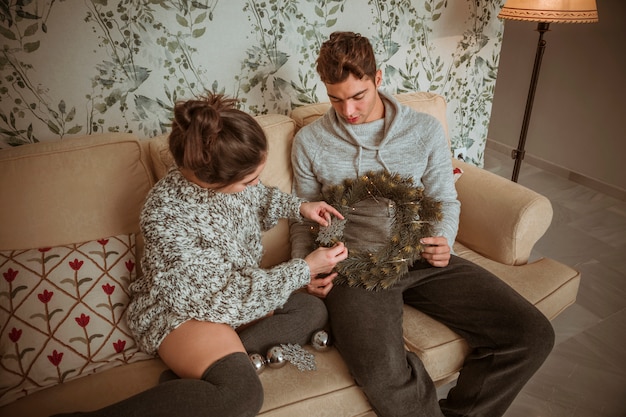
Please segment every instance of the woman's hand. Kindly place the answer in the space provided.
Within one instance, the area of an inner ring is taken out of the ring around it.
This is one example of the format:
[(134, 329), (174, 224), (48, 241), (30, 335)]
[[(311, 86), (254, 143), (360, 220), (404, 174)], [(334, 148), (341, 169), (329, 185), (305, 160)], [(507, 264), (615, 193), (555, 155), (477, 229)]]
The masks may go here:
[(441, 236), (429, 237), (423, 238), (419, 241), (424, 245), (424, 249), (421, 254), (422, 258), (424, 259), (433, 266), (438, 267), (444, 267), (448, 265), (451, 255), (451, 250), (445, 237)]
[(330, 274), (322, 277), (312, 277), (310, 283), (306, 287), (307, 292), (312, 295), (316, 296), (320, 298), (325, 298), (332, 288), (333, 286), (333, 281), (338, 274), (334, 272)]
[(324, 298), (332, 288), (333, 284), (332, 282), (338, 273), (331, 273), (337, 263), (347, 258), (348, 254), (348, 250), (342, 242), (340, 242), (329, 248), (321, 247), (312, 252), (304, 259), (309, 266), (311, 273), (311, 281), (306, 287), (308, 292), (321, 298)]
[(316, 222), (322, 226), (328, 226), (331, 221), (331, 214), (340, 219), (344, 219), (343, 215), (330, 205), (322, 201), (317, 202), (303, 202), (300, 207), (300, 212), (302, 216), (308, 219)]

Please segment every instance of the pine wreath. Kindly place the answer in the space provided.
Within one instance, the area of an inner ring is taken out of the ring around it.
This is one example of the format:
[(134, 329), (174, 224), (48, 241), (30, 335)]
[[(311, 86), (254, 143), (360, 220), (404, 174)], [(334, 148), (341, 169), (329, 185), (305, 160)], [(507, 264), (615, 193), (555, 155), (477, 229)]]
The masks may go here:
[(423, 246), (420, 242), (420, 238), (433, 235), (433, 225), (441, 219), (441, 204), (433, 199), (424, 195), (423, 188), (415, 186), (412, 178), (382, 171), (371, 171), (355, 179), (346, 179), (340, 184), (330, 187), (323, 193), (322, 198), (334, 207), (344, 216), (345, 220), (333, 219), (329, 227), (320, 227), (316, 240), (322, 246), (330, 246), (343, 239), (345, 227), (349, 227), (348, 214), (354, 210), (357, 203), (367, 199), (386, 198), (396, 205), (388, 241), (374, 250), (349, 250), (349, 257), (336, 266), (338, 276), (334, 282), (355, 286), (359, 286), (375, 291), (389, 288), (404, 276), (415, 261), (420, 259)]

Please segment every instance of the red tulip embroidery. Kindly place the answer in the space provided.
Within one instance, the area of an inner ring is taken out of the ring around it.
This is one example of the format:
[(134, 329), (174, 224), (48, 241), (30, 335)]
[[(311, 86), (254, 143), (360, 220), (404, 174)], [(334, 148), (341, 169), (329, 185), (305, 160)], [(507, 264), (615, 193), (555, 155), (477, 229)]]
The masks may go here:
[(48, 360), (57, 368), (57, 377), (59, 382), (63, 382), (63, 376), (61, 373), (60, 367), (59, 366), (62, 360), (63, 356), (63, 352), (58, 352), (57, 350), (53, 350), (52, 355), (47, 355)]
[(132, 273), (134, 269), (135, 265), (135, 263), (131, 260), (129, 260), (125, 262), (126, 267), (130, 274), (131, 273)]
[(38, 297), (41, 302), (45, 304), (47, 304), (51, 299), (54, 293), (47, 290), (44, 290), (43, 293), (38, 294)]
[(9, 338), (13, 343), (17, 343), (19, 340), (22, 334), (22, 330), (20, 329), (12, 328), (11, 332), (9, 334)]
[(80, 326), (84, 328), (89, 324), (90, 318), (91, 317), (87, 316), (83, 313), (79, 316), (81, 317), (76, 317), (75, 320), (78, 324)]
[(14, 326), (8, 334), (9, 339), (14, 343), (15, 354), (13, 355), (8, 353), (8, 350), (4, 355), (4, 359), (8, 360), (12, 359), (16, 361), (20, 371), (21, 375), (25, 375), (25, 372), (22, 361), (23, 356), (27, 353), (36, 350), (32, 347), (28, 347), (20, 351), (20, 348), (18, 342), (22, 335), (22, 330), (16, 328)]
[[(32, 318), (41, 318), (46, 323), (48, 330), (49, 334), (52, 334), (52, 330), (50, 322), (53, 316), (58, 313), (62, 312), (63, 310), (59, 308), (54, 309), (55, 306), (49, 307), (51, 300), (54, 294), (54, 292), (44, 289), (42, 293), (37, 294), (38, 299), (43, 303), (44, 307), (44, 313), (36, 313), (30, 316)], [(49, 309), (52, 308), (52, 311)]]
[(70, 266), (74, 271), (78, 271), (82, 266), (84, 262), (77, 259), (74, 259), (74, 261), (70, 261), (69, 264)]
[(103, 335), (99, 333), (95, 333), (90, 336), (87, 330), (87, 327), (90, 322), (90, 316), (81, 313), (80, 317), (75, 317), (76, 322), (82, 329), (83, 327), (84, 337), (75, 337), (70, 340), (73, 341), (79, 341), (85, 343), (87, 350), (87, 357), (91, 358), (92, 354), (91, 352), (92, 348), (91, 344), (94, 339), (103, 337)]
[(118, 302), (114, 304), (111, 298), (115, 290), (115, 286), (108, 283), (102, 286), (103, 291), (107, 294), (108, 304), (101, 303), (99, 306), (106, 307), (111, 311), (112, 319), (112, 323), (116, 323), (115, 312), (115, 307), (124, 307), (124, 304)]
[(103, 285), (102, 286), (103, 291), (108, 295), (112, 295), (115, 289), (115, 286), (110, 285), (108, 282), (107, 284)]
[(56, 351), (58, 350), (53, 350), (52, 355), (49, 355), (47, 356), (49, 360), (54, 366), (58, 367), (63, 358), (63, 354), (62, 352), (60, 353)]
[(120, 339), (119, 338), (117, 342), (113, 342), (113, 346), (117, 354), (123, 352), (125, 347), (126, 341), (124, 341)]
[(124, 340), (118, 339), (117, 342), (113, 342), (113, 346), (117, 354), (122, 354), (122, 359), (124, 363), (127, 363), (128, 358), (127, 360), (126, 354), (124, 350), (125, 349), (126, 341)]
[(19, 271), (11, 269), (10, 267), (5, 273), (4, 271), (3, 276), (6, 281), (10, 283), (15, 280), (19, 272)]

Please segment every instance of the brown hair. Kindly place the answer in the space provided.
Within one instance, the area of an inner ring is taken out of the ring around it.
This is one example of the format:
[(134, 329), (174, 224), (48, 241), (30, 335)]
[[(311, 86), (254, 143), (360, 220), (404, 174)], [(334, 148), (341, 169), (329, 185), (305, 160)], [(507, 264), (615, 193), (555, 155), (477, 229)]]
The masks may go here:
[(342, 82), (351, 74), (361, 80), (365, 75), (374, 81), (377, 69), (375, 57), (373, 49), (368, 39), (357, 33), (351, 32), (335, 32), (331, 34), (329, 39), (322, 44), (317, 61), (317, 71), (323, 83), (334, 84)]
[(263, 130), (252, 116), (234, 107), (238, 101), (220, 94), (208, 93), (207, 95), (186, 101), (177, 102), (174, 108), (174, 118), (171, 132), (169, 136), (169, 148), (178, 167), (191, 170), (199, 180), (211, 184), (226, 186), (241, 180), (255, 171), (267, 156), (267, 141)]

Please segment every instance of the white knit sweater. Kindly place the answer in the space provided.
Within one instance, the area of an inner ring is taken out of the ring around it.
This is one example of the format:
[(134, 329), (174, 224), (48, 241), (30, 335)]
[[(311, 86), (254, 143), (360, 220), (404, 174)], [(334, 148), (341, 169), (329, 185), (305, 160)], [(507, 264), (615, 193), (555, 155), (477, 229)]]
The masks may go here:
[(263, 254), (261, 232), (275, 226), (279, 218), (294, 218), (300, 220), (299, 207), (303, 200), (274, 188), (262, 185), (250, 186), (240, 193), (226, 194), (205, 189), (187, 180), (177, 169), (173, 168), (151, 191), (143, 208), (140, 225), (145, 239), (145, 250), (142, 262), (143, 275), (130, 286), (132, 299), (128, 309), (128, 324), (142, 350), (150, 354), (155, 354), (164, 337), (183, 322), (192, 319), (223, 323), (236, 327), (261, 317), (282, 306), (293, 291), (307, 284), (310, 279), (310, 271), (304, 259), (294, 259), (269, 269), (261, 269), (259, 265)]

